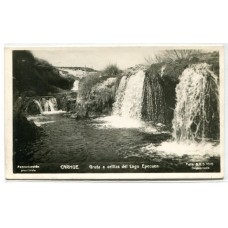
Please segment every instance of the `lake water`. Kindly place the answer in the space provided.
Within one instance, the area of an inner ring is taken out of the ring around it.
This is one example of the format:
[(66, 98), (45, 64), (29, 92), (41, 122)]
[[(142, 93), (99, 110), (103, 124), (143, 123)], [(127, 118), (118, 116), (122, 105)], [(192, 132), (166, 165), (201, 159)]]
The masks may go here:
[[(172, 137), (170, 132), (160, 131), (145, 123), (113, 117), (103, 117), (95, 119), (75, 120), (61, 114), (57, 115), (41, 115), (28, 118), (33, 121), (43, 129), (41, 136), (34, 141), (21, 143), (14, 148), (15, 157), (14, 158), (14, 171), (17, 172), (17, 165), (40, 165), (39, 172), (45, 173), (60, 172), (144, 172), (218, 172), (220, 169), (219, 162), (220, 158), (219, 153), (219, 145), (215, 143), (197, 144), (180, 144), (173, 142)], [(69, 169), (60, 170), (60, 166), (64, 164), (71, 165), (77, 165), (81, 168), (78, 170), (67, 170)], [(102, 170), (101, 166), (107, 166), (110, 168)], [(125, 164), (125, 169), (120, 168)]]

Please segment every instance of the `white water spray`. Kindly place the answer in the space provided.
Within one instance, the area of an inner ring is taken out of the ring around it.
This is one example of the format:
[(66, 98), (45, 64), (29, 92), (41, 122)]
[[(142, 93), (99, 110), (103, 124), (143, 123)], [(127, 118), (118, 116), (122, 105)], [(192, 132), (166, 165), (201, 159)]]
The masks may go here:
[(173, 135), (176, 141), (181, 141), (203, 141), (209, 138), (213, 138), (216, 139), (219, 131), (219, 110), (218, 79), (216, 75), (210, 70), (210, 66), (205, 63), (201, 64), (197, 64), (193, 65), (185, 70), (180, 77), (180, 83), (177, 85), (176, 90), (177, 101), (174, 113), (173, 126)]
[(37, 104), (38, 108), (39, 108), (40, 114), (46, 114), (44, 115), (52, 114), (56, 114), (63, 113), (66, 111), (58, 110), (58, 106), (57, 101), (55, 97), (45, 98), (47, 97), (43, 97), (38, 100), (33, 100), (34, 103)]
[(40, 113), (43, 113), (43, 109), (39, 101), (35, 100), (32, 101), (36, 104), (37, 104), (37, 105), (39, 109)]
[(141, 120), (141, 115), (143, 96), (143, 87), (145, 74), (142, 70), (128, 77), (124, 76), (122, 77), (117, 90), (115, 99), (116, 100), (113, 106), (113, 115), (108, 117), (98, 118), (101, 123), (99, 127), (112, 128), (141, 128), (145, 127)]
[(142, 71), (138, 71), (137, 73), (133, 75), (128, 79), (125, 77), (122, 78), (117, 92), (115, 105), (114, 103), (114, 109), (113, 114), (127, 118), (130, 118), (140, 120), (141, 118), (141, 114), (143, 95), (143, 87), (145, 75), (146, 74)]
[(113, 115), (116, 116), (121, 116), (122, 113), (121, 112), (123, 104), (124, 97), (127, 84), (129, 78), (128, 78), (125, 76), (123, 76), (120, 81), (117, 92), (116, 93), (116, 100), (114, 104), (113, 105)]
[(78, 91), (79, 84), (79, 80), (75, 80), (73, 86), (72, 91)]

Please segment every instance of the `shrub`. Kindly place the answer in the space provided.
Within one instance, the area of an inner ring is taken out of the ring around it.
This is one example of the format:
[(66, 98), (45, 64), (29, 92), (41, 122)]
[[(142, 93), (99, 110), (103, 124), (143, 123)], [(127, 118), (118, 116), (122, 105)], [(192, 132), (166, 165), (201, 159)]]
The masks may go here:
[(14, 80), (13, 82), (14, 94), (17, 95), (15, 99), (19, 96), (28, 92), (37, 95), (46, 95), (50, 93), (55, 93), (60, 91), (65, 90), (71, 89), (74, 82), (74, 80), (61, 77), (58, 70), (48, 62), (42, 59), (34, 58), (33, 54), (29, 51), (23, 51), (17, 50), (13, 52), (13, 76)]
[(156, 63), (170, 63), (181, 60), (190, 60), (194, 58), (197, 58), (202, 55), (202, 51), (197, 49), (173, 49), (169, 50), (165, 50), (160, 52), (153, 57), (152, 56), (148, 56), (143, 59), (145, 59), (145, 63), (146, 65), (150, 65)]
[(154, 56), (148, 56), (144, 58), (145, 62), (145, 65), (150, 66), (153, 64), (160, 63), (167, 66), (170, 65), (173, 70), (174, 68), (175, 74), (175, 75), (179, 76), (185, 68), (192, 64), (199, 63), (205, 63), (205, 62), (212, 66), (211, 67), (211, 68), (214, 73), (219, 76), (219, 53), (218, 51), (208, 52), (203, 52), (202, 50), (192, 49), (180, 49), (176, 50), (175, 49), (171, 50), (167, 50), (163, 51)]
[(79, 83), (78, 97), (78, 101), (80, 102), (83, 101), (81, 102), (88, 100), (90, 96), (91, 91), (94, 85), (95, 86), (99, 81), (99, 74), (97, 73), (93, 73), (95, 74), (91, 74), (81, 79)]
[(102, 72), (102, 76), (111, 77), (113, 77), (119, 75), (122, 71), (120, 70), (116, 64), (109, 64)]

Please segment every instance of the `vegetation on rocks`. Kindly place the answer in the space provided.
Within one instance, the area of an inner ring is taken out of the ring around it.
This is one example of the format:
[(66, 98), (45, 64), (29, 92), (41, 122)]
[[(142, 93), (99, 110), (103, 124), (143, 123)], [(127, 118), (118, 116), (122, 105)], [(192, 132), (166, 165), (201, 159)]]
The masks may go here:
[[(30, 107), (31, 113), (26, 113), (27, 97), (43, 96), (54, 93), (62, 92), (68, 90), (72, 87), (74, 80), (70, 79), (66, 79), (60, 76), (59, 71), (53, 66), (47, 62), (47, 61), (35, 58), (30, 51), (22, 50), (13, 51), (13, 103), (14, 107), (13, 112), (13, 128), (14, 139), (17, 141), (35, 138), (39, 133), (39, 128), (33, 123), (27, 120), (26, 114), (37, 114), (39, 113), (36, 106)], [(31, 106), (35, 104), (31, 104)]]
[(101, 73), (103, 77), (115, 77), (121, 73), (122, 72), (118, 67), (116, 64), (109, 64)]
[[(176, 103), (176, 87), (179, 82), (179, 77), (185, 69), (194, 64), (199, 63), (205, 63), (209, 64), (212, 71), (219, 76), (219, 52), (204, 53), (198, 50), (167, 50), (155, 55), (155, 57), (146, 59), (146, 64), (140, 64), (129, 68), (124, 71), (120, 70), (116, 64), (110, 64), (102, 71), (96, 71), (90, 68), (86, 68), (87, 74), (81, 78), (77, 78), (79, 82), (79, 88), (78, 92), (70, 96), (69, 94), (64, 96), (56, 97), (60, 109), (71, 113), (73, 118), (80, 118), (112, 113), (112, 108), (115, 101), (116, 92), (122, 77), (125, 76), (128, 78), (135, 74), (140, 70), (145, 71), (145, 77), (143, 90), (142, 115), (142, 119), (146, 121), (151, 121), (172, 126), (173, 113)], [(16, 99), (20, 96), (24, 97), (29, 96), (41, 96), (66, 91), (71, 89), (76, 75), (69, 75), (70, 70), (77, 70), (81, 71), (85, 68), (77, 67), (61, 67), (61, 75), (59, 69), (55, 68), (46, 61), (34, 58), (31, 52), (27, 51), (16, 51), (13, 55), (14, 96)], [(36, 114), (36, 107), (32, 108)]]
[[(77, 101), (80, 105), (80, 110), (81, 108), (85, 114), (86, 112), (88, 116), (93, 116), (97, 114), (110, 114), (112, 110), (112, 106), (115, 99), (116, 83), (122, 71), (115, 65), (111, 64), (106, 67), (103, 71), (88, 75), (88, 76), (81, 79), (79, 83), (79, 88)], [(88, 111), (84, 111), (85, 108)]]
[(47, 61), (35, 58), (30, 51), (13, 51), (13, 80), (14, 98), (17, 99), (17, 97), (22, 96), (46, 95), (53, 93), (63, 92), (63, 91), (71, 89), (74, 81), (73, 79), (68, 79), (61, 77), (58, 70), (53, 66), (47, 62)]
[(148, 69), (147, 69), (145, 74), (144, 93), (144, 98), (142, 110), (142, 115), (143, 119), (149, 121), (153, 121), (156, 123), (164, 123), (172, 127), (172, 120), (174, 116), (174, 111), (176, 104), (176, 87), (180, 80), (180, 77), (185, 69), (197, 63), (207, 63), (211, 70), (219, 77), (219, 52), (204, 53), (200, 51), (196, 50), (169, 50), (160, 53), (153, 58), (147, 58), (146, 61)]

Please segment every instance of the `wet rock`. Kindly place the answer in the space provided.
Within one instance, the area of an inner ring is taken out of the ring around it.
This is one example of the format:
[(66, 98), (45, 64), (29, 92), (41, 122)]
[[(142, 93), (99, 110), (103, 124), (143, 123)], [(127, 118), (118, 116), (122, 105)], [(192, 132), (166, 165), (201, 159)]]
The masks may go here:
[(20, 112), (14, 112), (13, 117), (13, 137), (15, 141), (23, 141), (32, 140), (36, 138), (40, 135), (41, 131), (41, 129), (35, 125), (32, 121), (28, 121), (24, 113)]

